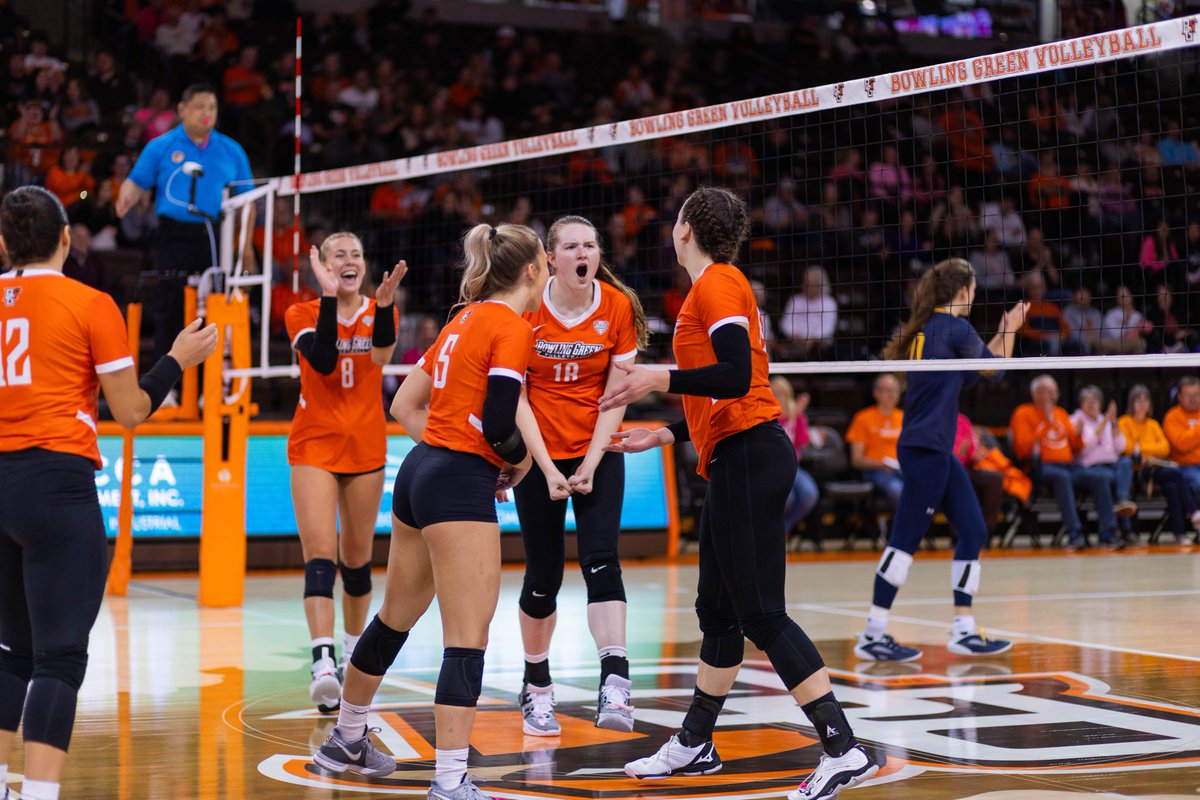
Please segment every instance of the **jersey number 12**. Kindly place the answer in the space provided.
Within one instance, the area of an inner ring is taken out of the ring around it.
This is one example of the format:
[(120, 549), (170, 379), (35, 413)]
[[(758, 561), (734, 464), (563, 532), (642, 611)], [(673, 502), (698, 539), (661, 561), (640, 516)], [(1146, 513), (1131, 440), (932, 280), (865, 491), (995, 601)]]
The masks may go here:
[(6, 321), (0, 319), (0, 387), (30, 385), (32, 382), (30, 360), (28, 353), (30, 336), (29, 329), (29, 320), (25, 318), (14, 318)]

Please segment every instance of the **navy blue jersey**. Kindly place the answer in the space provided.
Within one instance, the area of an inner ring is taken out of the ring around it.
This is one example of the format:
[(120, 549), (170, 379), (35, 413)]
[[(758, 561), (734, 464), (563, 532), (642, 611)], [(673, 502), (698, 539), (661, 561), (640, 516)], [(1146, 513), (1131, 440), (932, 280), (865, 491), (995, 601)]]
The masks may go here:
[[(947, 453), (952, 451), (955, 438), (961, 388), (974, 384), (979, 372), (913, 372), (908, 375), (908, 385), (904, 408), (904, 423), (897, 445), (938, 450)], [(936, 311), (913, 340), (908, 357), (917, 360), (994, 357), (967, 319)]]

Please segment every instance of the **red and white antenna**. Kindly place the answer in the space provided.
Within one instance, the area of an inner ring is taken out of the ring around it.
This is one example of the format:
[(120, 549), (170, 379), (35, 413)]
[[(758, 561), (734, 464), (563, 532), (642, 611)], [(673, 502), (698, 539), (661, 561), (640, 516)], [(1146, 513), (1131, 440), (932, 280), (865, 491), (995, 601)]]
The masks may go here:
[(294, 293), (298, 294), (300, 289), (300, 203), (301, 175), (301, 112), (302, 94), (301, 75), (302, 53), (302, 19), (298, 16), (296, 21), (294, 90), (295, 97), (294, 138), (294, 178), (293, 211), (293, 271), (292, 280)]

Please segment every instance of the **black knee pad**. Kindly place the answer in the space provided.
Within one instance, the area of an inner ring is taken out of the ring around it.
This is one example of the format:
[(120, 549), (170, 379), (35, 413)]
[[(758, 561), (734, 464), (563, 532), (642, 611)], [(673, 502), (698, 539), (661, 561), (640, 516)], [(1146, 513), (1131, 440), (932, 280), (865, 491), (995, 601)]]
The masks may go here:
[(825, 666), (818, 650), (806, 633), (793, 621), (785, 616), (786, 624), (769, 646), (764, 649), (773, 667), (789, 692)]
[(475, 707), (482, 689), (482, 679), (484, 664), (484, 651), (480, 649), (452, 647), (447, 647), (444, 651), (443, 660), (436, 688), (434, 700), (435, 704), (463, 707)]
[(337, 569), (335, 563), (329, 559), (313, 559), (305, 562), (305, 575), (304, 598), (318, 596), (332, 598)]
[(32, 655), (28, 653), (19, 653), (0, 647), (0, 730), (15, 732), (20, 724), (28, 685), (32, 675), (33, 667)]
[(390, 667), (409, 636), (408, 632), (395, 631), (382, 623), (377, 614), (367, 626), (354, 648), (350, 661), (354, 667), (365, 674), (376, 676), (383, 676)]
[(703, 634), (699, 655), (702, 662), (716, 668), (726, 668), (738, 666), (742, 663), (744, 652), (744, 636), (735, 629), (721, 635)]
[(611, 601), (626, 601), (626, 596), (623, 584), (620, 564), (616, 556), (609, 556), (581, 565), (587, 589), (588, 604)]
[(700, 630), (706, 636), (716, 636), (721, 637), (733, 634), (741, 636), (741, 631), (736, 618), (732, 613), (713, 609), (707, 606), (702, 601), (697, 600), (695, 608)]
[(341, 563), (340, 568), (344, 593), (352, 597), (360, 597), (370, 594), (372, 590), (372, 565), (369, 561), (362, 566), (352, 568)]
[(527, 615), (535, 619), (544, 619), (552, 615), (556, 610), (556, 598), (561, 585), (561, 578), (557, 583), (549, 581), (537, 580), (526, 574), (521, 594), (519, 600), (519, 607)]
[(60, 681), (77, 692), (83, 681), (88, 663), (88, 655), (85, 644), (82, 648), (65, 648), (60, 650), (36, 652), (34, 656), (31, 682), (40, 679), (51, 679)]
[(33, 673), (33, 657), (31, 652), (10, 649), (7, 645), (0, 643), (0, 675), (11, 675), (23, 683), (28, 683)]
[(739, 627), (743, 635), (753, 643), (760, 650), (767, 651), (779, 635), (791, 621), (785, 609), (779, 609), (765, 612), (750, 618), (738, 620)]

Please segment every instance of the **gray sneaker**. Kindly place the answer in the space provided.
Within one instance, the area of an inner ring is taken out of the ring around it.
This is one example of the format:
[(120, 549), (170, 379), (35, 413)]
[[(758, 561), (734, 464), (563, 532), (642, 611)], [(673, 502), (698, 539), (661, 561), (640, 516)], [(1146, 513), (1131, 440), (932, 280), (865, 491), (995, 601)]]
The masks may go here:
[(472, 782), (471, 777), (467, 775), (460, 784), (451, 790), (446, 790), (440, 787), (436, 781), (432, 782), (426, 800), (494, 800), (490, 796), (485, 794)]
[(556, 718), (553, 708), (555, 704), (552, 687), (543, 691), (531, 690), (528, 684), (523, 684), (522, 690), (519, 696), (519, 703), (523, 717), (523, 730), (526, 734), (536, 736), (557, 736), (561, 734), (561, 727)]
[(633, 707), (630, 703), (631, 689), (631, 681), (614, 674), (609, 676), (600, 688), (595, 726), (601, 728), (629, 732), (633, 730)]
[(319, 766), (328, 771), (339, 774), (346, 771), (356, 772), (368, 776), (382, 776), (390, 774), (398, 767), (394, 759), (379, 752), (370, 740), (370, 733), (380, 729), (376, 728), (367, 730), (364, 736), (353, 742), (347, 741), (343, 736), (340, 728), (335, 726), (324, 743), (313, 756), (313, 761)]

